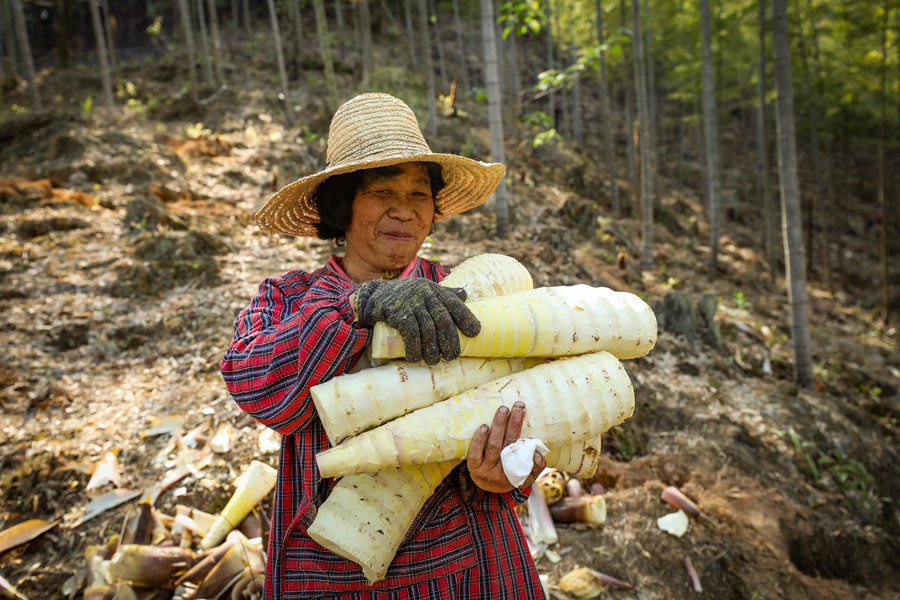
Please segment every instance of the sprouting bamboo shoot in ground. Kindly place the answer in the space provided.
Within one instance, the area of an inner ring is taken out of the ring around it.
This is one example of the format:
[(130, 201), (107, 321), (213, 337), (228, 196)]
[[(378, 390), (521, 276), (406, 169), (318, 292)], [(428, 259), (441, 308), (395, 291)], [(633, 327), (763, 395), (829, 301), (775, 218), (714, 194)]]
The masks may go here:
[(397, 362), (336, 377), (311, 389), (311, 394), (319, 417), (333, 445), (347, 438), (420, 408), (431, 405), (466, 390), (541, 363), (544, 359), (498, 359), (464, 358), (429, 366), (422, 363)]
[(384, 578), (388, 568), (415, 518), (441, 482), (460, 461), (452, 461), (385, 470), (372, 474), (351, 475), (341, 479), (325, 502), (319, 507), (315, 519), (307, 532), (312, 539), (329, 550), (360, 565), (370, 583)]
[[(481, 332), (472, 339), (460, 334), (461, 356), (488, 357), (550, 357), (578, 355), (604, 350), (621, 359), (643, 356), (651, 350), (657, 340), (657, 323), (652, 309), (635, 294), (582, 285), (540, 288), (466, 303), (482, 324)], [(396, 358), (406, 355), (403, 342), (398, 333), (383, 323), (376, 323), (372, 338), (372, 356), (377, 359)]]
[(423, 408), (347, 440), (341, 444), (316, 455), (321, 476), (330, 477), (377, 471), (386, 468), (465, 458), (471, 437), (478, 426), (491, 421), (496, 410), (502, 405), (509, 408), (520, 399), (527, 407), (521, 436), (538, 437), (548, 444), (561, 446), (595, 438), (632, 415), (634, 407), (633, 387), (621, 363), (608, 352), (598, 352), (543, 364), (471, 389), (431, 406)]

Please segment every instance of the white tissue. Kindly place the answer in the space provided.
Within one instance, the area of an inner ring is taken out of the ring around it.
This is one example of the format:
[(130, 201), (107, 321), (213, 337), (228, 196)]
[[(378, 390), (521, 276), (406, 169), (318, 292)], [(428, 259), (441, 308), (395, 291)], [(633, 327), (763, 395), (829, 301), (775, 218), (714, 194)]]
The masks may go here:
[(550, 451), (539, 438), (520, 438), (501, 450), (501, 461), (504, 472), (507, 478), (514, 487), (520, 487), (530, 474), (534, 467), (533, 452), (538, 451), (543, 457)]
[(676, 512), (671, 513), (657, 519), (658, 528), (674, 536), (679, 537), (683, 536), (688, 529), (689, 521), (687, 516), (682, 509)]

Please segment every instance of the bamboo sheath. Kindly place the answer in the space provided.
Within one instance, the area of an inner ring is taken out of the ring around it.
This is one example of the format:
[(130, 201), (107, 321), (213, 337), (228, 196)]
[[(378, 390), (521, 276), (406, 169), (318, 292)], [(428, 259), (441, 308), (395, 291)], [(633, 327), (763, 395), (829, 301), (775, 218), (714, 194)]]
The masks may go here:
[(608, 352), (602, 351), (543, 364), (487, 383), (428, 407), (423, 408), (347, 440), (343, 443), (317, 455), (317, 463), (322, 477), (343, 476), (356, 473), (371, 473), (382, 469), (465, 458), (471, 437), (479, 425), (490, 422), (495, 411), (502, 405), (510, 407), (520, 399), (528, 408), (522, 430), (523, 437), (540, 437), (546, 444), (562, 446), (586, 440), (595, 440), (601, 433), (622, 422), (634, 412), (634, 398), (631, 383), (621, 363)]
[(562, 446), (550, 447), (550, 451), (545, 457), (547, 466), (565, 472), (574, 477), (589, 478), (593, 476), (599, 466), (601, 450), (601, 435), (596, 438)]
[[(656, 344), (657, 326), (654, 313), (646, 303), (633, 294), (583, 285), (540, 288), (466, 303), (482, 324), (482, 331), (472, 339), (460, 334), (461, 356), (478, 357), (553, 357), (579, 355), (604, 350), (623, 360), (645, 355)], [(403, 342), (398, 333), (383, 323), (379, 323), (374, 328), (372, 342), (372, 356), (377, 359), (395, 358), (405, 355)]]

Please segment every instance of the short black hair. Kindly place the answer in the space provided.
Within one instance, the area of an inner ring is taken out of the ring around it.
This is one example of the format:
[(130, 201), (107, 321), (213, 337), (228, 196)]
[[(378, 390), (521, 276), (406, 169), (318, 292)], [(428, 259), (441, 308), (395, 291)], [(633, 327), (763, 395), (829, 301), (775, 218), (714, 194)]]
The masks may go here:
[[(340, 245), (344, 242), (346, 232), (350, 225), (352, 216), (352, 207), (357, 191), (376, 178), (394, 176), (402, 172), (402, 168), (396, 164), (368, 169), (364, 169), (332, 176), (320, 183), (314, 193), (313, 197), (319, 216), (319, 221), (315, 226), (318, 239), (336, 239)], [(437, 195), (446, 185), (440, 164), (428, 161), (420, 161), (416, 164), (421, 165), (428, 173), (436, 216), (440, 214), (437, 204)]]

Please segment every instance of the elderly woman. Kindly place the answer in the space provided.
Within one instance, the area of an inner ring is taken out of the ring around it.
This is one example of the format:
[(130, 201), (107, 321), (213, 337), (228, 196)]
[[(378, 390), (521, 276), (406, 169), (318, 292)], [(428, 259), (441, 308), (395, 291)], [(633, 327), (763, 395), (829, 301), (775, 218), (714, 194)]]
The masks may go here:
[(506, 167), (430, 151), (409, 106), (387, 94), (361, 94), (339, 108), (330, 125), (325, 170), (288, 185), (271, 198), (256, 215), (259, 226), (272, 232), (337, 240), (346, 250), (312, 273), (293, 269), (263, 280), (255, 297), (234, 322), (234, 337), (220, 364), (224, 379), (237, 404), (263, 424), (283, 434), (266, 575), (266, 598), (543, 598), (541, 585), (513, 508), (526, 499), (530, 484), (545, 464), (536, 453), (533, 474), (519, 490), (506, 479), (499, 458), (500, 450), (519, 436), (525, 412), (524, 405), (498, 409), (493, 421), (474, 430), (467, 459), (444, 480), (416, 518), (383, 581), (368, 585), (360, 567), (318, 545), (305, 533), (336, 481), (320, 477), (314, 455), (330, 446), (311, 399), (310, 387), (357, 367), (376, 321), (385, 321), (399, 331), (406, 345), (406, 359), (434, 364), (460, 355), (457, 327), (467, 337), (478, 333), (481, 325), (465, 305), (465, 291), (436, 285), (450, 271), (435, 262), (416, 256), (434, 222), (484, 203), (501, 179)]

